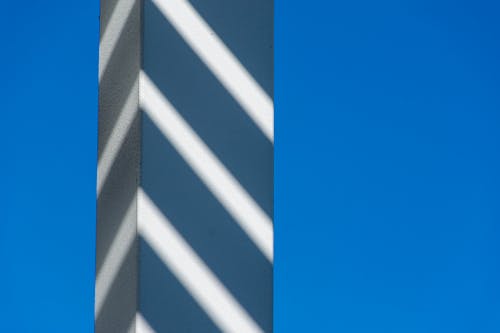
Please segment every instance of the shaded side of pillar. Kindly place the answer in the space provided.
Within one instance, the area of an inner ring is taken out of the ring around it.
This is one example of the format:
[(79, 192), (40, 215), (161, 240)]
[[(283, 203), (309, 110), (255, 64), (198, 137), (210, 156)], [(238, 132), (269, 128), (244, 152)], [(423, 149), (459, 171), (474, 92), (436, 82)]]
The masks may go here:
[(141, 180), (138, 204), (139, 256), (139, 301), (138, 332), (273, 332), (273, 152), (274, 148), (273, 67), (273, 0), (145, 0), (143, 11), (143, 54), (140, 84), (141, 134)]

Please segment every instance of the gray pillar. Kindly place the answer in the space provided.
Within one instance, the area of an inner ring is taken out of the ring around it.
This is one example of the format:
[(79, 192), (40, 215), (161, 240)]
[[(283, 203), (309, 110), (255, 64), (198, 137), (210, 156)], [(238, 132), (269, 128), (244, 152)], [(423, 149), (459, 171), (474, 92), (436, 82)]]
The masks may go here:
[(141, 33), (141, 2), (137, 0), (102, 0), (101, 4), (99, 62), (99, 98), (97, 207), (96, 274), (95, 305), (95, 332), (135, 332), (134, 320), (137, 311), (138, 293), (138, 252), (136, 195), (139, 184), (140, 138), (140, 116), (138, 110), (139, 87), (138, 82), (141, 59), (140, 37)]
[(273, 1), (213, 0), (101, 0), (101, 37), (99, 57), (99, 155), (97, 191), (98, 197), (95, 332), (272, 332), (273, 320), (273, 129)]

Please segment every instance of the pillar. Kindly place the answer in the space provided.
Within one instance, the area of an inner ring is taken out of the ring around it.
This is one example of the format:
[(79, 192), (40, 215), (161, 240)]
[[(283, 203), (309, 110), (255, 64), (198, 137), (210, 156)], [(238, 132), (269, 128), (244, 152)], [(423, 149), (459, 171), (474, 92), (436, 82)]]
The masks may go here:
[(97, 227), (95, 317), (95, 332), (273, 332), (273, 157), (274, 135), (273, 80), (273, 2), (268, 0), (101, 0), (99, 60), (99, 130), (97, 196)]

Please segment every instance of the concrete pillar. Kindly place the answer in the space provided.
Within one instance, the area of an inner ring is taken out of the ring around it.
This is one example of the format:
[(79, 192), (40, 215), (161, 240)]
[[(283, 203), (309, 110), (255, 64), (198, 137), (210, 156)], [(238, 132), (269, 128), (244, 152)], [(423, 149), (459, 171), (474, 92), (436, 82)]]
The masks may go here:
[(273, 105), (273, 1), (264, 0), (101, 0), (101, 36), (99, 58), (99, 157), (97, 191), (97, 236), (95, 332), (272, 332), (273, 294)]

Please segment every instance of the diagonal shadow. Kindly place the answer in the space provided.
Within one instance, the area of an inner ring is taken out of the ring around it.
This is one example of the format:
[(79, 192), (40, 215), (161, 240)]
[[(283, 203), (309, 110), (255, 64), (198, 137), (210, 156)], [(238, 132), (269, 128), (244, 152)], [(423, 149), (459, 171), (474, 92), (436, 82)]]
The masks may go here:
[(256, 0), (246, 1), (224, 0), (190, 0), (190, 2), (196, 10), (204, 19), (224, 42), (232, 52), (252, 75), (269, 96), (273, 97), (273, 0)]
[[(239, 302), (265, 331), (272, 331), (272, 265), (225, 210), (155, 126), (145, 113), (142, 113), (142, 127), (141, 186), (163, 213)], [(141, 270), (140, 275), (144, 278), (147, 273)], [(140, 261), (145, 260), (140, 253)], [(141, 310), (147, 317), (147, 312)]]
[(113, 281), (108, 295), (104, 302), (101, 310), (95, 320), (95, 332), (126, 332), (134, 318), (136, 313), (137, 292), (135, 287), (137, 279), (137, 244), (134, 244), (128, 251), (124, 261), (119, 270), (117, 275)]
[(124, 0), (108, 0), (104, 1), (100, 1), (100, 35), (101, 39), (108, 26), (110, 22), (110, 19), (119, 2)]
[(144, 240), (140, 239), (140, 266), (141, 278), (139, 288), (139, 307), (140, 311), (150, 325), (158, 332), (221, 332), (188, 292), (157, 256), (154, 251)]
[(132, 124), (112, 166), (109, 174), (104, 183), (103, 188), (97, 202), (97, 215), (96, 240), (96, 275), (101, 271), (104, 259), (120, 226), (123, 222), (124, 217), (127, 210), (135, 196), (137, 189), (138, 179), (139, 173), (138, 169), (139, 165), (139, 139), (140, 115), (137, 113)]
[(273, 216), (273, 146), (210, 71), (178, 34), (150, 0), (145, 0), (144, 7), (143, 69), (196, 132), (245, 188), (268, 216)]

